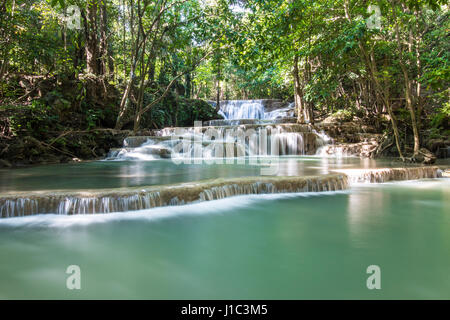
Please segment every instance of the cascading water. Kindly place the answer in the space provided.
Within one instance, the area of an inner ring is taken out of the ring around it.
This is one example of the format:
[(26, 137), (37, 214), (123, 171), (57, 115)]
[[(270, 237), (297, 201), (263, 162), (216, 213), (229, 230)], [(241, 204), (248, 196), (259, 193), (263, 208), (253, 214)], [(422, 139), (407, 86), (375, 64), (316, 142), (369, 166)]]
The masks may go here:
[[(224, 120), (213, 120), (208, 122), (209, 126), (200, 129), (195, 127), (185, 128), (164, 128), (156, 133), (157, 137), (130, 137), (125, 140), (122, 148), (111, 150), (106, 160), (152, 160), (164, 158), (230, 158), (245, 156), (261, 156), (296, 155), (314, 154), (319, 147), (326, 143), (323, 135), (317, 133), (310, 127), (290, 123), (295, 122), (293, 102), (287, 105), (281, 101), (271, 100), (228, 100), (221, 103), (220, 113), (224, 116)], [(271, 111), (265, 112), (265, 104), (268, 104)], [(196, 149), (198, 145), (202, 146), (201, 153)], [(277, 125), (280, 121), (285, 123)]]
[(228, 101), (221, 102), (219, 114), (220, 114), (227, 120), (253, 119), (265, 119), (264, 106), (261, 100), (230, 100)]
[(348, 186), (347, 176), (343, 174), (336, 174), (313, 177), (253, 177), (229, 180), (217, 180), (142, 188), (131, 188), (124, 190), (111, 191), (69, 192), (55, 192), (47, 193), (39, 192), (25, 195), (7, 196), (0, 198), (0, 217), (5, 218), (37, 214), (54, 213), (64, 215), (121, 212), (147, 209), (164, 206), (181, 205), (194, 202), (220, 199), (233, 196), (242, 195), (295, 192), (313, 192), (345, 190)]
[(159, 141), (155, 141), (154, 139), (147, 138), (145, 142), (138, 147), (127, 147), (125, 143), (123, 148), (117, 149), (112, 149), (109, 153), (106, 160), (138, 160), (147, 161), (164, 158), (171, 158), (171, 151), (170, 142), (168, 141), (163, 142)]
[(310, 126), (295, 124), (266, 124), (260, 125), (219, 126), (213, 127), (165, 128), (157, 132), (158, 137), (129, 137), (124, 143), (123, 148), (112, 150), (106, 160), (151, 160), (164, 158), (181, 159), (189, 158), (194, 159), (203, 158), (207, 159), (218, 158), (234, 158), (247, 156), (251, 157), (258, 156), (313, 155), (319, 147), (327, 142)]
[[(184, 128), (165, 128), (154, 133), (154, 136), (146, 136), (129, 137), (125, 139), (122, 148), (111, 150), (106, 160), (129, 160), (146, 161), (160, 159), (203, 159), (295, 155), (325, 155), (325, 150), (338, 147), (325, 132), (310, 125), (291, 123), (277, 124), (277, 120), (284, 121), (294, 115), (293, 103), (286, 107), (271, 108), (269, 112), (265, 112), (263, 100), (247, 100), (245, 101), (228, 101), (221, 106), (221, 110), (227, 121), (238, 121), (233, 125), (199, 126)], [(206, 181), (187, 184), (162, 186), (120, 191), (71, 193), (37, 194), (30, 196), (6, 196), (0, 199), (0, 217), (7, 217), (46, 213), (69, 214), (104, 213), (146, 209), (160, 206), (177, 205), (199, 201), (213, 200), (238, 195), (253, 194), (342, 190), (347, 188), (348, 183), (375, 182), (421, 178), (432, 178), (440, 176), (438, 168), (403, 168), (399, 169), (389, 169), (342, 171), (338, 175), (314, 177), (248, 178), (223, 182), (219, 180), (211, 182)], [(266, 122), (257, 122), (249, 121), (245, 124), (240, 123), (244, 119), (252, 119)]]
[(264, 176), (230, 179), (208, 180), (170, 185), (112, 190), (96, 190), (77, 192), (43, 192), (43, 191), (12, 195), (6, 194), (0, 198), (0, 217), (4, 218), (38, 214), (54, 213), (64, 215), (99, 213), (122, 212), (147, 209), (155, 207), (179, 205), (200, 201), (206, 201), (241, 195), (279, 193), (312, 192), (335, 191), (348, 189), (349, 185), (353, 183), (377, 183), (390, 181), (409, 180), (442, 177), (442, 170), (438, 167), (412, 167), (408, 168), (360, 169), (335, 170), (334, 174), (301, 177), (297, 176), (286, 177)]
[[(233, 158), (245, 156), (314, 155), (314, 154), (325, 155), (327, 149), (322, 148), (332, 142), (331, 138), (322, 131), (318, 132), (313, 127), (305, 125), (297, 125), (294, 116), (294, 103), (287, 104), (277, 100), (227, 100), (221, 102), (220, 112), (225, 119), (208, 121), (206, 127), (174, 128), (165, 128), (157, 132), (155, 137), (135, 137), (126, 139), (123, 148), (112, 150), (108, 156), (107, 160), (152, 160), (164, 158), (180, 159), (193, 158)], [(201, 152), (196, 147), (201, 146)], [(215, 102), (210, 102), (213, 106)]]
[(264, 119), (273, 120), (282, 120), (287, 118), (291, 118), (295, 116), (295, 105), (294, 103), (290, 103), (287, 107), (279, 109), (274, 110), (269, 112), (265, 112)]
[[(294, 117), (295, 111), (294, 103), (290, 103), (286, 106), (270, 111), (266, 111), (264, 104), (264, 100), (229, 100), (221, 102), (219, 114), (223, 116), (226, 122), (216, 122), (219, 123), (229, 123), (229, 125), (238, 124), (245, 124), (240, 122), (251, 119), (264, 120), (282, 120)], [(233, 124), (232, 120), (237, 121)]]
[(412, 167), (408, 168), (391, 168), (369, 169), (358, 169), (336, 170), (337, 171), (346, 174), (350, 183), (382, 183), (392, 181), (413, 180), (431, 178), (439, 178), (443, 176), (442, 170), (438, 167)]

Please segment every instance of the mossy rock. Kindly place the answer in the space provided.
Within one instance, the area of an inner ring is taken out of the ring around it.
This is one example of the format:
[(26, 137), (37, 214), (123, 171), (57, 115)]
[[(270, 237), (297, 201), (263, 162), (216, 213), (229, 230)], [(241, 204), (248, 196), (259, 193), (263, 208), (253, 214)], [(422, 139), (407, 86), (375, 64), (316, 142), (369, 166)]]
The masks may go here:
[(327, 123), (340, 122), (349, 122), (353, 120), (353, 114), (351, 111), (347, 110), (338, 110), (326, 118), (323, 122)]
[[(165, 127), (182, 126), (182, 127), (193, 126), (195, 121), (206, 121), (218, 119), (223, 119), (223, 117), (216, 112), (215, 107), (203, 100), (199, 99), (188, 99), (172, 93), (165, 98), (163, 102), (153, 108), (145, 114), (141, 124), (141, 129), (157, 129)], [(127, 128), (132, 129), (132, 122), (123, 128)]]
[(195, 121), (207, 121), (217, 119), (223, 119), (223, 117), (216, 112), (215, 108), (204, 100), (192, 99), (182, 99), (180, 102), (182, 114), (178, 113), (178, 125), (183, 126), (193, 126)]

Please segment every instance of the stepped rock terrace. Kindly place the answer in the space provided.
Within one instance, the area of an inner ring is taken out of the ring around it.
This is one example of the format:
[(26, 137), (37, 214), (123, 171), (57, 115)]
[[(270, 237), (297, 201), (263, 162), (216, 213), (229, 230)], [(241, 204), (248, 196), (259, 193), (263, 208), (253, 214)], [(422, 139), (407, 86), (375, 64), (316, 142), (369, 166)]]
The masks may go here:
[(121, 212), (140, 210), (164, 206), (182, 205), (195, 202), (216, 200), (239, 195), (310, 192), (321, 192), (345, 190), (349, 188), (349, 183), (365, 182), (369, 183), (442, 177), (442, 170), (438, 167), (420, 167), (416, 168), (398, 168), (343, 170), (339, 173), (316, 176), (296, 177), (253, 177), (199, 181), (170, 185), (112, 189), (104, 190), (64, 191), (39, 191), (23, 193), (8, 193), (0, 194), (0, 216), (4, 218), (37, 214), (54, 213), (64, 215)]

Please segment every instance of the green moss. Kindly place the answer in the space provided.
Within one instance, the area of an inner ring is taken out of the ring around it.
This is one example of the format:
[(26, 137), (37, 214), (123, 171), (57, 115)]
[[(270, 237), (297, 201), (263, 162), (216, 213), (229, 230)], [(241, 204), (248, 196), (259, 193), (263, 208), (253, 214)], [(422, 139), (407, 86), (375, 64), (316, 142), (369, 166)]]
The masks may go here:
[(354, 115), (352, 111), (342, 109), (335, 112), (331, 115), (331, 117), (338, 121), (346, 122), (352, 120)]

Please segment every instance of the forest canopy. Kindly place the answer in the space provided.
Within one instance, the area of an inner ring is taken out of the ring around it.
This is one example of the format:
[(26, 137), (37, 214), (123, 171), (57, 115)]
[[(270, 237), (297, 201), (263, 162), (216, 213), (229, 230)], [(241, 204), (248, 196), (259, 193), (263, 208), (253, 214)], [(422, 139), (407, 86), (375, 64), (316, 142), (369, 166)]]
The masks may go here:
[[(2, 124), (2, 136), (24, 134), (47, 140), (50, 131), (64, 131), (68, 126), (80, 129), (108, 128), (137, 130), (191, 124), (196, 120), (206, 120), (220, 117), (206, 101), (215, 101), (218, 109), (221, 100), (270, 98), (295, 102), (298, 122), (314, 123), (330, 115), (360, 118), (393, 135), (398, 155), (402, 158), (407, 154), (417, 155), (425, 140), (449, 135), (450, 106), (449, 102), (450, 54), (448, 0), (223, 0), (4, 0), (0, 5), (0, 104), (8, 116), (8, 125)], [(19, 114), (32, 113), (32, 118), (21, 122)]]

